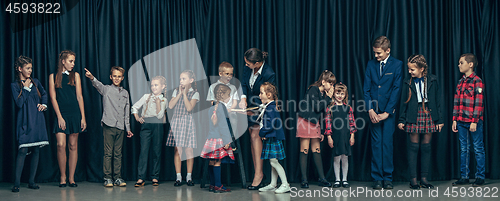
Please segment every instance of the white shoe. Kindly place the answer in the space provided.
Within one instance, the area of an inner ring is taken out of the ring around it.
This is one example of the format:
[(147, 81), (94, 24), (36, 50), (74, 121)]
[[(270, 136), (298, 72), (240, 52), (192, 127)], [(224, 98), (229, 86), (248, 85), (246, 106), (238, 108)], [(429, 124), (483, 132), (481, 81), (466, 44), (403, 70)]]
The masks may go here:
[(274, 191), (276, 188), (276, 186), (274, 186), (270, 184), (264, 187), (260, 188), (259, 189), (260, 192), (269, 191)]
[(291, 189), (290, 190), (290, 185), (288, 184), (282, 184), (279, 188), (275, 190), (275, 193), (285, 193), (290, 191)]

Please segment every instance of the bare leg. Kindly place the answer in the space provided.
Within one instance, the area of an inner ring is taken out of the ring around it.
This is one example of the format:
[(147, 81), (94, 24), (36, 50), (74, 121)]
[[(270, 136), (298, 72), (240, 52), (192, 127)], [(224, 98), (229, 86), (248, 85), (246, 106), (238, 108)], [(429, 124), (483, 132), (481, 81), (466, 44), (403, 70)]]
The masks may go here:
[(261, 182), (263, 178), (263, 160), (261, 159), (262, 147), (262, 141), (259, 135), (259, 125), (255, 125), (250, 128), (252, 155), (254, 163), (254, 170), (255, 168), (254, 178), (252, 184), (252, 186), (258, 186)]
[(75, 183), (74, 178), (78, 157), (78, 139), (79, 133), (69, 134), (69, 163), (68, 161), (69, 169), (69, 176), (68, 180), (70, 184)]
[(178, 147), (175, 147), (174, 160), (174, 162), (176, 173), (181, 173), (181, 162), (182, 148)]
[[(187, 168), (187, 173), (192, 173), (194, 161), (193, 152), (193, 148), (185, 148), (186, 158), (187, 158), (186, 162)], [(220, 164), (219, 165), (220, 167)]]
[(66, 161), (67, 163), (66, 156), (66, 134), (62, 133), (56, 133), (57, 145), (57, 156), (60, 172), (60, 184), (66, 184)]

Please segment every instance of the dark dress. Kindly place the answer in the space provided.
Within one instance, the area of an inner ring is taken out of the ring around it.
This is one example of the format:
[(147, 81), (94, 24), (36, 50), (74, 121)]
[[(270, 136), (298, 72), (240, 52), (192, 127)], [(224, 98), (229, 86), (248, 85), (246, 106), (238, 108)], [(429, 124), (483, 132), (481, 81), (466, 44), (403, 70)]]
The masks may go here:
[[(192, 112), (187, 111), (186, 107), (184, 103), (183, 99), (179, 99), (176, 104), (174, 108), (174, 113), (172, 119), (170, 123), (171, 129), (168, 135), (166, 146), (176, 147), (197, 148), (196, 137), (196, 129), (192, 115)], [(192, 97), (197, 91), (193, 90), (187, 93), (188, 100), (191, 101)], [(176, 96), (181, 96), (180, 91)]]
[[(72, 86), (68, 84), (69, 82), (69, 75), (62, 73), (61, 88), (55, 88), (56, 94), (56, 98), (62, 118), (65, 120), (66, 126), (65, 130), (59, 129), (58, 119), (56, 118), (54, 122), (54, 126), (53, 133), (63, 133), (67, 134), (80, 133), (81, 131), (81, 115), (76, 93), (76, 86)], [(55, 81), (55, 73), (53, 77)]]
[(350, 134), (349, 117), (349, 113), (350, 109), (348, 105), (332, 105), (331, 116), (332, 136), (334, 142), (334, 146), (332, 152), (334, 156), (338, 156), (344, 154), (347, 156), (351, 156)]
[[(11, 83), (12, 94), (16, 107), (17, 114), (16, 121), (16, 137), (19, 148), (40, 146), (49, 145), (46, 127), (43, 111), (38, 111), (37, 104), (47, 104), (47, 100), (48, 100), (46, 92), (39, 81), (33, 77), (32, 81), (36, 86), (32, 84), (31, 91), (24, 89), (24, 86), (19, 86), (18, 82)], [(38, 95), (37, 88), (41, 96)], [(22, 90), (21, 96), (19, 95)]]

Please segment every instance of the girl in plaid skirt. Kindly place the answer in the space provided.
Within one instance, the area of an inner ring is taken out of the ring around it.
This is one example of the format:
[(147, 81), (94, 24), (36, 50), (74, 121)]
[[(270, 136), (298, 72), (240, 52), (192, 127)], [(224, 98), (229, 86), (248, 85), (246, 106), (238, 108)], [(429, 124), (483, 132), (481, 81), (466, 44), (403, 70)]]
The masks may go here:
[[(399, 129), (403, 130), (409, 133), (410, 141), (408, 149), (408, 157), (410, 180), (410, 188), (414, 189), (425, 188), (434, 188), (434, 186), (428, 183), (427, 179), (431, 153), (431, 147), (430, 143), (433, 133), (437, 131), (440, 132), (442, 127), (444, 126), (441, 108), (443, 98), (436, 76), (428, 74), (428, 67), (424, 55), (413, 55), (408, 58), (408, 70), (411, 76), (405, 79), (402, 89), (401, 101), (400, 106)], [(417, 184), (417, 157), (419, 148), (421, 152), (421, 176), (420, 185)], [(405, 93), (406, 88), (408, 88), (408, 92)]]
[(214, 193), (223, 192), (230, 192), (231, 190), (224, 187), (221, 183), (221, 169), (220, 164), (223, 163), (234, 162), (233, 152), (229, 144), (232, 142), (231, 134), (229, 129), (227, 111), (224, 103), (231, 101), (231, 95), (230, 97), (231, 90), (226, 84), (218, 84), (214, 89), (215, 97), (217, 101), (209, 110), (210, 122), (209, 127), (209, 131), (205, 145), (201, 153), (201, 157), (210, 160), (208, 169), (210, 177), (210, 182), (209, 191), (213, 191)]
[[(278, 161), (285, 158), (284, 146), (282, 142), (285, 138), (283, 128), (283, 124), (279, 114), (279, 111), (276, 104), (278, 94), (276, 86), (268, 82), (266, 82), (260, 86), (260, 92), (259, 96), (262, 102), (259, 111), (260, 113), (257, 119), (260, 125), (259, 135), (263, 141), (263, 146), (261, 156), (261, 160), (269, 159), (272, 167), (271, 178), (271, 183), (267, 186), (260, 188), (259, 191), (273, 191), (276, 193), (284, 193), (290, 191), (290, 186), (287, 180), (285, 172), (283, 168)], [(278, 188), (276, 189), (278, 176), (279, 176), (283, 184)]]
[(171, 101), (169, 103), (169, 108), (174, 109), (174, 113), (170, 123), (171, 129), (168, 135), (166, 146), (175, 147), (174, 161), (177, 177), (174, 186), (178, 186), (182, 185), (181, 166), (181, 156), (184, 147), (186, 154), (187, 173), (186, 180), (188, 186), (194, 186), (191, 176), (194, 161), (193, 156), (193, 148), (196, 148), (196, 135), (195, 137), (196, 129), (192, 115), (192, 111), (199, 100), (199, 94), (196, 90), (196, 83), (193, 83), (195, 79), (194, 71), (186, 70), (180, 74), (180, 87), (174, 90)]

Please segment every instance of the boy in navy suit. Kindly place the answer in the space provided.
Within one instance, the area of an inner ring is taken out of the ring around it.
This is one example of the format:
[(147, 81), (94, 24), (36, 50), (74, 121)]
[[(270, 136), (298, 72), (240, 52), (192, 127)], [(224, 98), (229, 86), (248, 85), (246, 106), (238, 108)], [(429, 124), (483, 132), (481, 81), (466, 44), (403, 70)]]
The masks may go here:
[(380, 36), (374, 41), (372, 46), (375, 55), (375, 59), (369, 60), (365, 73), (364, 88), (363, 86), (365, 105), (366, 103), (370, 119), (372, 123), (369, 130), (371, 137), (372, 158), (371, 167), (371, 175), (374, 180), (373, 189), (393, 189), (392, 178), (392, 173), (394, 168), (393, 161), (393, 134), (395, 130), (395, 110), (400, 97), (400, 89), (402, 82), (402, 62), (390, 56), (391, 46), (389, 39), (385, 36)]

